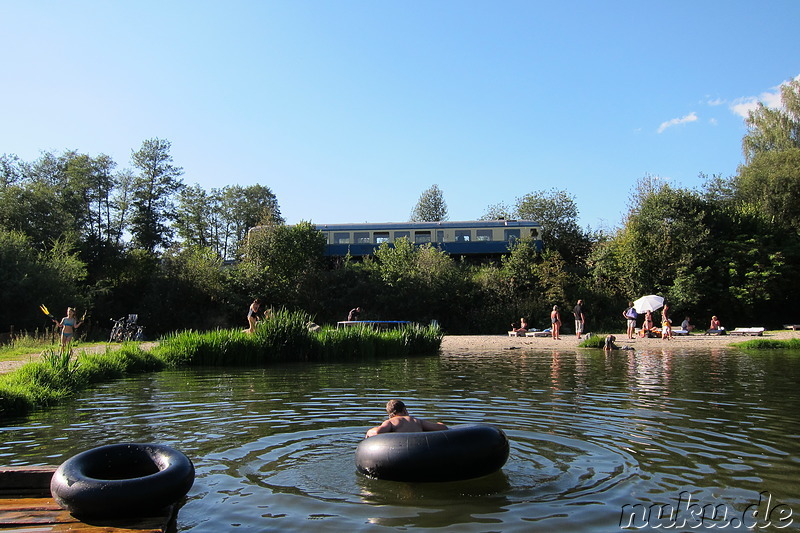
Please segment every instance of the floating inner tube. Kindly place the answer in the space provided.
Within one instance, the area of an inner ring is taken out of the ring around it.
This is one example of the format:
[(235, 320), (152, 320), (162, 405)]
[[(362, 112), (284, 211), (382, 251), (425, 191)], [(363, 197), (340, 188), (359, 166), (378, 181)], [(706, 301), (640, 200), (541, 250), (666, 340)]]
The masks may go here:
[(483, 476), (499, 470), (505, 463), (509, 454), (509, 443), (504, 431), (489, 425), (460, 425), (447, 430), (409, 433), (384, 433), (365, 439), (359, 443), (356, 452), (356, 465), (358, 471), (372, 478), (400, 481), (455, 481)]
[(142, 516), (155, 513), (186, 495), (194, 480), (194, 465), (183, 453), (164, 445), (125, 443), (102, 446), (77, 454), (59, 466), (51, 481), (51, 494), (58, 504), (75, 515), (91, 517), (112, 517)]

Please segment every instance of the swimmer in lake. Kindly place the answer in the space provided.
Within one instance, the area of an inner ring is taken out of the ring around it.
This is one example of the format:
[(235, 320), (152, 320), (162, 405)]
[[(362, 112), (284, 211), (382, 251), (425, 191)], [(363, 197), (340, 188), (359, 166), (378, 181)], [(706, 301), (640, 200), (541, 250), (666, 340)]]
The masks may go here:
[(401, 400), (393, 399), (386, 403), (386, 408), (389, 418), (380, 425), (372, 428), (366, 433), (366, 437), (371, 437), (381, 433), (398, 432), (412, 432), (435, 431), (445, 430), (449, 428), (445, 424), (423, 420), (409, 415), (405, 405)]

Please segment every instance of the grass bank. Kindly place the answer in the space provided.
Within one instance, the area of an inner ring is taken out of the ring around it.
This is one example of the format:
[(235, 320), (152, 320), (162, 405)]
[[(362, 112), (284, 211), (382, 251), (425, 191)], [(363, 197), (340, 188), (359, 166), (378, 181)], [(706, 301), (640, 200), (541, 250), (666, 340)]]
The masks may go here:
[(800, 339), (796, 338), (784, 340), (768, 339), (758, 338), (736, 344), (737, 348), (748, 350), (771, 350), (775, 349), (790, 350), (800, 350)]
[(217, 330), (209, 332), (188, 331), (167, 336), (151, 351), (144, 351), (135, 344), (123, 345), (120, 349), (91, 354), (84, 353), (75, 357), (72, 351), (46, 350), (39, 361), (29, 363), (15, 371), (0, 377), (0, 415), (19, 415), (38, 407), (54, 403), (96, 383), (137, 373), (190, 366), (259, 366), (288, 361), (344, 361), (432, 354), (437, 352), (441, 344), (442, 332), (438, 327), (411, 326), (393, 331), (376, 331), (371, 328), (326, 328), (312, 332), (307, 327), (310, 317), (304, 312), (276, 312), (273, 317), (259, 325), (252, 336), (240, 330)]

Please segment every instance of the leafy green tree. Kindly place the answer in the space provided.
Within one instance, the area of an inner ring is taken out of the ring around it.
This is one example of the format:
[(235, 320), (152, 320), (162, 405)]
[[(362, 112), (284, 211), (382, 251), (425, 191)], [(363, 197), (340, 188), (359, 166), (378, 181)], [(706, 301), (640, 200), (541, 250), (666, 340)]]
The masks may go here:
[(241, 288), (252, 296), (262, 295), (272, 306), (301, 307), (316, 296), (312, 289), (321, 269), (325, 242), (325, 236), (307, 221), (292, 226), (280, 225), (264, 225), (257, 231), (252, 232), (245, 247), (244, 259), (237, 267), (237, 275), (243, 280)]
[(14, 325), (17, 330), (30, 329), (36, 327), (51, 327), (52, 323), (40, 313), (39, 305), (44, 304), (54, 313), (63, 312), (68, 305), (86, 309), (89, 304), (89, 298), (81, 285), (86, 276), (85, 265), (65, 240), (56, 240), (51, 249), (45, 252), (39, 252), (32, 246), (29, 238), (21, 232), (9, 231), (0, 228), (0, 293), (5, 301), (15, 304), (0, 306), (0, 330), (7, 331), (10, 325)]
[(562, 190), (551, 189), (547, 191), (534, 191), (517, 199), (513, 208), (501, 203), (490, 206), (482, 218), (487, 219), (513, 218), (535, 221), (541, 223), (543, 232), (542, 239), (546, 249), (558, 251), (567, 264), (573, 267), (582, 266), (591, 249), (591, 243), (588, 236), (578, 225), (578, 209), (573, 196)]
[(430, 222), (445, 221), (449, 219), (447, 206), (441, 189), (435, 184), (422, 193), (415, 207), (412, 211), (410, 219), (411, 222)]
[(266, 224), (279, 225), (284, 223), (276, 197), (270, 188), (259, 184), (245, 187), (235, 185), (227, 186), (216, 192), (220, 217), (217, 232), (217, 246), (223, 258), (232, 258), (246, 239), (249, 229), (258, 225)]
[(170, 224), (174, 217), (174, 196), (183, 186), (180, 176), (184, 173), (182, 168), (175, 166), (170, 152), (171, 143), (166, 140), (155, 138), (144, 141), (140, 149), (132, 153), (132, 164), (139, 171), (132, 184), (133, 210), (130, 228), (136, 245), (153, 254), (158, 248), (168, 246), (172, 235)]
[(784, 150), (764, 152), (754, 155), (749, 164), (740, 167), (736, 184), (738, 188), (738, 196), (741, 200), (743, 209), (750, 207), (766, 219), (769, 223), (788, 231), (800, 233), (800, 148), (789, 148)]
[(208, 194), (200, 185), (183, 187), (178, 194), (178, 201), (174, 225), (179, 235), (185, 244), (192, 246), (207, 247), (211, 246), (212, 240), (212, 231), (211, 224), (217, 207), (214, 196)]
[(480, 218), (480, 220), (496, 220), (511, 219), (515, 218), (513, 214), (513, 209), (504, 203), (493, 204), (488, 206), (485, 213)]
[(759, 102), (757, 108), (750, 112), (746, 121), (748, 129), (742, 141), (743, 151), (748, 165), (759, 154), (766, 152), (779, 151), (795, 148), (800, 148), (800, 79), (795, 79), (781, 86), (781, 107), (776, 109), (770, 108)]

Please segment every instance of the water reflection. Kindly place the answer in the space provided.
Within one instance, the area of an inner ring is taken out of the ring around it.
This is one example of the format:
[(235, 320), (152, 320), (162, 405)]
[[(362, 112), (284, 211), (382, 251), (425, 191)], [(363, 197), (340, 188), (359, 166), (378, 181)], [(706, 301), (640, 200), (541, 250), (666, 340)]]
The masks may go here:
[[(680, 491), (689, 490), (697, 500), (725, 503), (743, 509), (764, 489), (800, 512), (800, 501), (794, 484), (800, 473), (800, 422), (797, 417), (799, 364), (796, 356), (778, 353), (746, 355), (730, 350), (695, 351), (663, 350), (606, 353), (589, 351), (515, 352), (480, 356), (448, 355), (427, 358), (338, 365), (294, 364), (262, 369), (223, 369), (163, 372), (101, 386), (73, 401), (23, 419), (3, 421), (2, 463), (19, 465), (55, 463), (95, 445), (124, 441), (156, 441), (179, 448), (195, 460), (197, 480), (179, 517), (179, 528), (188, 531), (223, 531), (242, 527), (257, 530), (416, 528), (465, 531), (562, 529), (588, 531), (619, 529), (619, 511), (626, 504), (673, 501)], [(415, 484), (371, 480), (356, 473), (353, 453), (364, 432), (384, 417), (383, 405), (389, 397), (405, 398), (412, 414), (451, 423), (492, 423), (504, 428), (511, 441), (511, 454), (503, 471), (481, 479), (455, 483)]]

